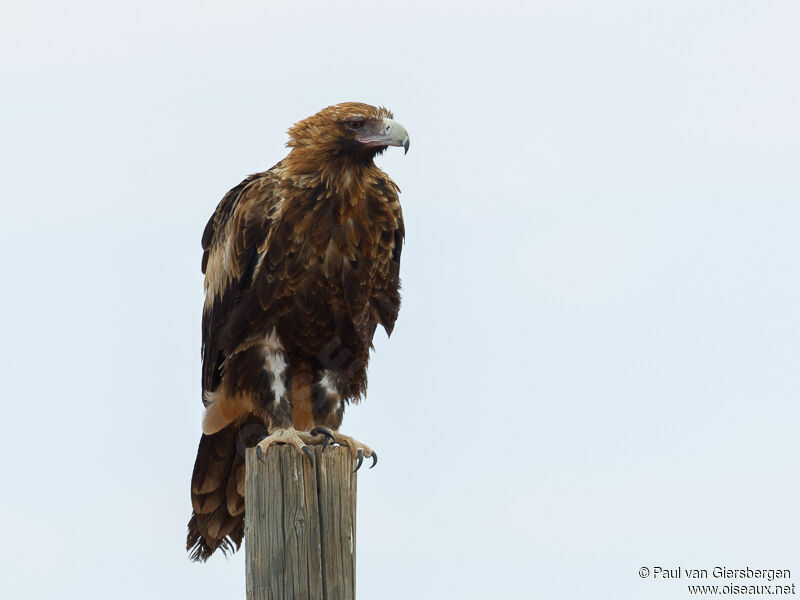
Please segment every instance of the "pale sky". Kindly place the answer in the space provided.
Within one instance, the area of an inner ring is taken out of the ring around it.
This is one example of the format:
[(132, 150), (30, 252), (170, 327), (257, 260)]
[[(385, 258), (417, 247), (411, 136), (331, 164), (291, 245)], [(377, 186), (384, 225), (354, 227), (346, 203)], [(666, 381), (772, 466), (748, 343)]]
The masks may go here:
[(378, 160), (401, 188), (407, 233), (402, 262), (403, 304), (392, 339), (377, 334), (366, 403), (348, 410), (342, 429), (375, 447), (381, 464), (358, 477), (358, 598), (386, 600), (458, 598), (671, 599), (687, 597), (686, 581), (640, 579), (639, 567), (789, 568), (800, 583), (798, 452), (800, 448), (800, 234), (800, 4), (780, 1), (549, 2), (297, 2), (275, 9), (270, 2), (5, 2), (0, 20), (0, 184), (3, 216), (0, 240), (0, 372), (3, 382), (1, 595), (34, 599), (244, 598), (244, 553), (193, 565), (184, 552), (191, 470), (200, 433), (201, 233), (224, 193), (249, 173), (268, 168), (285, 155), (286, 128), (331, 103), (361, 101), (388, 106), (412, 136), (409, 154), (394, 149)]

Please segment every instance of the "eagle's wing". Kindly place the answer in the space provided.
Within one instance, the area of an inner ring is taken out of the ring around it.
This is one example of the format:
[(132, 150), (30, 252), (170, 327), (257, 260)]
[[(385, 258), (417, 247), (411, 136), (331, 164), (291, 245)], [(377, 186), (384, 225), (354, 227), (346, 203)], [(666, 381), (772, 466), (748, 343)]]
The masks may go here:
[[(204, 397), (217, 388), (221, 379), (220, 369), (224, 361), (242, 341), (247, 329), (247, 323), (240, 323), (254, 300), (253, 279), (269, 247), (274, 229), (273, 224), (280, 210), (281, 199), (276, 190), (275, 180), (270, 171), (250, 176), (225, 195), (207, 225), (202, 238), (203, 251), (202, 270), (205, 275), (206, 296), (202, 322), (202, 355), (203, 359), (202, 382)], [(280, 277), (269, 277), (271, 287), (279, 287)], [(269, 309), (269, 302), (260, 302), (263, 312)]]
[[(221, 367), (226, 357), (223, 342), (223, 333), (242, 296), (248, 294), (258, 259), (258, 247), (268, 238), (269, 224), (249, 216), (257, 200), (269, 204), (274, 195), (260, 191), (268, 177), (266, 172), (249, 176), (225, 195), (207, 224), (202, 237), (203, 258), (201, 268), (205, 276), (206, 297), (202, 316), (202, 384), (204, 404), (208, 407), (221, 379)], [(219, 547), (225, 552), (239, 548), (243, 537), (243, 497), (244, 463), (242, 455), (236, 452), (238, 428), (226, 427), (218, 431), (201, 436), (191, 482), (193, 513), (188, 525), (187, 548), (193, 560), (205, 560)]]
[[(283, 262), (275, 257), (287, 255), (285, 235), (278, 235), (274, 244), (282, 202), (274, 170), (249, 176), (225, 195), (207, 225), (202, 238), (206, 296), (202, 318), (203, 400), (210, 412), (218, 405), (216, 392), (221, 382), (223, 363), (247, 338), (253, 316), (280, 316), (282, 310), (271, 303), (276, 300), (284, 299), (291, 294)], [(187, 547), (193, 559), (205, 560), (218, 548), (232, 550), (239, 547), (243, 536), (244, 484), (244, 457), (237, 449), (239, 443), (252, 445), (258, 432), (267, 433), (260, 420), (250, 417), (229, 428), (230, 418), (211, 420), (212, 425), (201, 437), (192, 477), (192, 500), (194, 513), (188, 527)], [(257, 273), (260, 281), (258, 287), (252, 284)]]
[(386, 212), (383, 222), (392, 226), (385, 228), (382, 232), (378, 242), (381, 247), (379, 255), (385, 257), (386, 262), (381, 267), (382, 277), (378, 278), (372, 298), (374, 326), (373, 333), (377, 324), (382, 325), (390, 337), (399, 312), (400, 302), (400, 263), (405, 234), (404, 223), (398, 195), (398, 188), (390, 181), (380, 186), (383, 195), (386, 200), (385, 207)]

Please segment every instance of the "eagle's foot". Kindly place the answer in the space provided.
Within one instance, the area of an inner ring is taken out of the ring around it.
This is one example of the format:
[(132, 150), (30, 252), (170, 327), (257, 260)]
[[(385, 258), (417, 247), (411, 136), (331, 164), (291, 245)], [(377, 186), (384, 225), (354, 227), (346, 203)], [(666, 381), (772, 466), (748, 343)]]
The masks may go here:
[(377, 463), (378, 458), (377, 453), (368, 446), (360, 442), (349, 436), (342, 434), (337, 431), (332, 432), (322, 427), (317, 427), (311, 430), (310, 434), (321, 434), (325, 436), (323, 444), (323, 450), (330, 440), (344, 447), (348, 447), (354, 460), (357, 460), (356, 472), (361, 467), (365, 457), (372, 458), (372, 464), (369, 468), (374, 467)]
[[(322, 439), (315, 433), (297, 430), (292, 427), (288, 428), (275, 429), (271, 434), (259, 441), (256, 447), (256, 454), (259, 460), (263, 461), (264, 454), (271, 445), (276, 444), (286, 444), (294, 446), (298, 451), (304, 453), (313, 463), (313, 453), (307, 444), (312, 444), (321, 443)], [(326, 444), (329, 437), (334, 438), (326, 429), (327, 435), (323, 434)]]

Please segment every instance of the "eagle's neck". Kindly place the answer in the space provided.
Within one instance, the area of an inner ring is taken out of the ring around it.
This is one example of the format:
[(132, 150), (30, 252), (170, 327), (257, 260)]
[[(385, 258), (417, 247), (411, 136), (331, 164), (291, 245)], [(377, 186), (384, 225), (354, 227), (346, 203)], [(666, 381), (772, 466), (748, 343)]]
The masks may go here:
[(343, 210), (349, 207), (354, 208), (365, 200), (369, 186), (384, 174), (374, 163), (371, 155), (349, 153), (337, 154), (321, 151), (312, 147), (295, 147), (282, 163), (282, 168), (294, 187), (309, 190), (331, 201)]
[(309, 146), (295, 146), (283, 162), (290, 170), (298, 174), (321, 173), (328, 177), (334, 177), (338, 174), (347, 171), (375, 168), (373, 159), (376, 153), (372, 151), (366, 152), (347, 152), (336, 150), (331, 150), (311, 145)]

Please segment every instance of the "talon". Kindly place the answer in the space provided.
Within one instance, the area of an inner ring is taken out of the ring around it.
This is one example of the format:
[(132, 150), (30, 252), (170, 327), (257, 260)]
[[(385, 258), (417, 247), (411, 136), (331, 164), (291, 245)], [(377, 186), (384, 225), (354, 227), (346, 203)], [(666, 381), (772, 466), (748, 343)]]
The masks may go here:
[(372, 465), (368, 468), (371, 469), (377, 464), (378, 460), (377, 454), (374, 450), (371, 457), (373, 461)]
[(256, 454), (259, 461), (263, 463), (265, 462), (263, 458), (262, 450), (261, 450), (260, 446), (257, 445), (256, 448)]
[(327, 429), (322, 427), (314, 427), (309, 433), (312, 435), (317, 435), (321, 434), (325, 436), (322, 446), (322, 453), (330, 441), (335, 442), (335, 438), (333, 434)]
[(307, 446), (303, 446), (302, 448), (302, 452), (307, 456), (312, 463), (313, 465), (313, 454), (309, 447)]
[(363, 450), (359, 448), (357, 452), (357, 465), (354, 471), (352, 472), (357, 472), (360, 468), (362, 465), (364, 459), (364, 455)]

